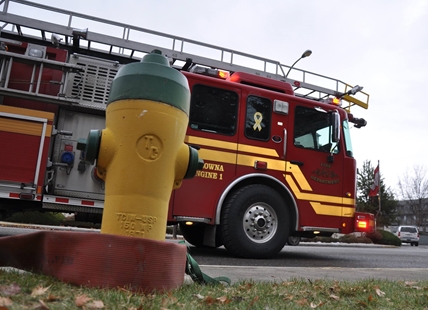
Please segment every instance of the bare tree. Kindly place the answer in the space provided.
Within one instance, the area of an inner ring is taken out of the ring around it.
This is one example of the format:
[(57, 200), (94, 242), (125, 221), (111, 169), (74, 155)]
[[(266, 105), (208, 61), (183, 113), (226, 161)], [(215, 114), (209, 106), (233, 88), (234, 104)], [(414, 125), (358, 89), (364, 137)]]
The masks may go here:
[(424, 231), (428, 220), (428, 178), (427, 171), (426, 167), (418, 165), (413, 166), (413, 171), (410, 175), (407, 171), (399, 181), (398, 185), (402, 198), (402, 203), (410, 214), (414, 216), (415, 220), (415, 224), (419, 227), (424, 226)]

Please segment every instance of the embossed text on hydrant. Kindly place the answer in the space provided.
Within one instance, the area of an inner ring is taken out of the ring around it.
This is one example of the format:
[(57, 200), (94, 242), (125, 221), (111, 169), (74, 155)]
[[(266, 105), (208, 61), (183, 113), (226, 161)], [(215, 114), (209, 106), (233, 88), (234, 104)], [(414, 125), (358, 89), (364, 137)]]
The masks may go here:
[(133, 236), (144, 237), (145, 233), (148, 233), (152, 229), (154, 224), (157, 222), (157, 218), (153, 216), (146, 215), (133, 213), (124, 213), (118, 212), (116, 214), (118, 223), (123, 231), (125, 231), (125, 235), (129, 236)]

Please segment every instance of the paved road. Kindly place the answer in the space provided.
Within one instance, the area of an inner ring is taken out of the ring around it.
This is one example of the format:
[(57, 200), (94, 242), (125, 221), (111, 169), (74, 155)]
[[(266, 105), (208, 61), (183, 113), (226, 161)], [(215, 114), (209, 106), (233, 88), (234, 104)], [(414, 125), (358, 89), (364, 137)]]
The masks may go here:
[[(233, 282), (244, 279), (262, 281), (284, 281), (296, 278), (313, 279), (355, 280), (375, 278), (397, 280), (428, 280), (428, 246), (413, 247), (406, 245), (399, 247), (390, 247), (371, 245), (317, 244), (307, 243), (294, 247), (287, 246), (274, 259), (264, 260), (244, 259), (232, 257), (224, 248), (212, 249), (202, 249), (191, 247), (191, 254), (199, 264), (203, 272), (213, 277), (222, 276), (228, 276)], [(13, 235), (31, 232), (35, 230), (22, 227), (21, 229), (0, 227), (0, 235)], [(63, 228), (68, 230), (72, 228)]]
[(244, 279), (250, 279), (266, 281), (276, 281), (289, 280), (295, 278), (318, 279), (354, 280), (379, 278), (379, 279), (402, 280), (428, 280), (428, 246), (413, 247), (406, 245), (400, 247), (325, 245), (300, 245), (296, 247), (286, 247), (277, 257), (267, 260), (239, 259), (231, 257), (224, 248), (214, 250), (190, 248), (192, 255), (200, 265), (203, 272), (213, 277), (222, 276), (228, 276), (233, 281)]

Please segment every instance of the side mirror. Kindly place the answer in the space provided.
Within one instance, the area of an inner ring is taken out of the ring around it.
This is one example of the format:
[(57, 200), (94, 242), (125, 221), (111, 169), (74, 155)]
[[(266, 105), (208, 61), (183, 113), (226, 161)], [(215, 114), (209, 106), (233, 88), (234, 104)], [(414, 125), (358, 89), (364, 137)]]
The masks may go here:
[(340, 140), (340, 116), (338, 112), (339, 111), (333, 111), (331, 115), (332, 129), (332, 142), (334, 142), (338, 143)]

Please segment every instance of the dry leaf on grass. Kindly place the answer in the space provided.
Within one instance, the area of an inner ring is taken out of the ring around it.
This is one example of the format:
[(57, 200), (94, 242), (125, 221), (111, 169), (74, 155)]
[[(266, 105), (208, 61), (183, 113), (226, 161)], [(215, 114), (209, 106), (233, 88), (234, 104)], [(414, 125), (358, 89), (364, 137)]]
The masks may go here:
[(50, 286), (48, 287), (38, 286), (36, 287), (32, 290), (31, 297), (34, 297), (39, 296), (45, 294), (50, 287)]
[(211, 305), (215, 303), (216, 302), (215, 299), (210, 296), (206, 296), (208, 297), (205, 297), (203, 301), (204, 301), (205, 304)]
[(304, 298), (303, 299), (297, 300), (296, 303), (301, 306), (308, 304), (308, 300)]
[(406, 281), (403, 283), (407, 286), (412, 286), (418, 283), (419, 282), (414, 282)]
[(385, 292), (382, 291), (378, 288), (376, 288), (376, 294), (380, 297), (384, 297), (385, 296)]
[(38, 309), (45, 310), (49, 310), (49, 307), (41, 300), (39, 300), (39, 305)]
[(14, 283), (10, 285), (0, 286), (0, 294), (4, 296), (10, 296), (18, 294), (21, 290), (20, 286), (18, 284)]
[(335, 300), (340, 300), (340, 297), (333, 294), (330, 294), (330, 298), (334, 299)]
[(204, 299), (205, 297), (199, 294), (195, 294), (191, 295), (199, 299)]
[(222, 296), (215, 299), (222, 304), (226, 304), (230, 303), (231, 300), (227, 298), (229, 297), (226, 296)]
[(251, 308), (254, 304), (257, 300), (258, 302), (259, 296), (256, 296), (256, 298), (255, 296), (249, 305), (248, 308)]
[(165, 307), (171, 304), (174, 304), (179, 300), (175, 297), (171, 295), (173, 294), (169, 294), (169, 296), (163, 299), (162, 299), (161, 303), (163, 307)]
[(95, 300), (91, 302), (86, 304), (85, 307), (89, 309), (103, 309), (104, 307), (104, 303), (101, 301), (99, 300)]
[(314, 309), (318, 307), (323, 305), (323, 302), (320, 301), (318, 304), (316, 304), (313, 302), (311, 302), (310, 306), (313, 310)]
[(11, 299), (7, 297), (0, 297), (0, 306), (5, 307), (11, 306), (13, 303)]
[(87, 296), (88, 295), (82, 294), (84, 295), (80, 295), (75, 298), (75, 304), (77, 307), (81, 307), (85, 305), (87, 303), (93, 299)]

